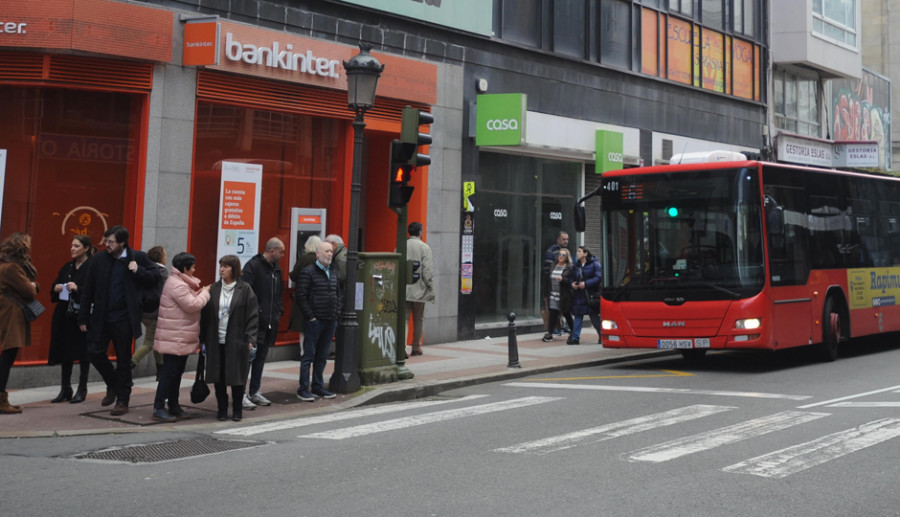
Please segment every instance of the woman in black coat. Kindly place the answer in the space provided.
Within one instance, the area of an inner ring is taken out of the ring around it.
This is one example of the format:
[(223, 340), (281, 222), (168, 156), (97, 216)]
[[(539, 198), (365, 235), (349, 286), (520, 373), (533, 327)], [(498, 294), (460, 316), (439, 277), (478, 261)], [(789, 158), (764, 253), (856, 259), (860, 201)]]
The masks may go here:
[(219, 260), (220, 280), (210, 288), (210, 300), (204, 308), (201, 317), (200, 343), (206, 347), (206, 381), (214, 383), (217, 403), (217, 418), (222, 421), (227, 420), (227, 385), (232, 387), (233, 421), (242, 420), (242, 404), (245, 386), (249, 371), (249, 353), (256, 344), (259, 317), (257, 299), (250, 285), (240, 280), (241, 266), (239, 258), (234, 255), (226, 255)]
[[(48, 365), (61, 364), (61, 392), (50, 402), (55, 403), (66, 401), (78, 403), (85, 401), (90, 365), (86, 342), (86, 334), (79, 329), (77, 320), (80, 292), (85, 283), (87, 268), (83, 267), (96, 250), (92, 245), (90, 237), (86, 235), (76, 235), (72, 240), (70, 250), (72, 260), (62, 266), (51, 290), (51, 301), (56, 303), (52, 318), (50, 347), (48, 359)], [(80, 362), (79, 386), (74, 393), (71, 384), (71, 376), (75, 360)]]

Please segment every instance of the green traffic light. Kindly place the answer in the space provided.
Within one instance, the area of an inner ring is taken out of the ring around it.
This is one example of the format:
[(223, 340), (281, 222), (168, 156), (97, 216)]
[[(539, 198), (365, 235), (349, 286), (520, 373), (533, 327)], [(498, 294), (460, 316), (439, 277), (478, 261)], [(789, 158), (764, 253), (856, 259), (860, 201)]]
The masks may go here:
[(668, 216), (673, 217), (677, 217), (679, 212), (677, 208), (675, 207), (668, 207), (667, 212)]

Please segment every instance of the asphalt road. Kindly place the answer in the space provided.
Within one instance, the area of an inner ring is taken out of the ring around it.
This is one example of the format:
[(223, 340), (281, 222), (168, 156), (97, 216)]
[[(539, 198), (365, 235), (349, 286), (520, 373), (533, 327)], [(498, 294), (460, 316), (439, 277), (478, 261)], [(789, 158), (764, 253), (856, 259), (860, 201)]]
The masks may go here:
[(764, 355), (716, 353), (697, 365), (672, 357), (570, 371), (460, 389), (421, 401), (366, 407), (215, 431), (0, 440), (0, 502), (2, 515), (361, 515), (391, 516), (552, 515), (675, 516), (900, 516), (900, 374), (900, 349), (895, 338), (865, 343), (835, 363), (819, 363), (806, 351)]

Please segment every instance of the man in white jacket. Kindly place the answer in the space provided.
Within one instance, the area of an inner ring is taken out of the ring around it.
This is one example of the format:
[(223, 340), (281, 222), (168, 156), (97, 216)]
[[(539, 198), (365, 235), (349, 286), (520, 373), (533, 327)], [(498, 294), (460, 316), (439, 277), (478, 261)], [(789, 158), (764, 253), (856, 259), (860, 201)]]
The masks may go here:
[(407, 259), (419, 263), (418, 268), (413, 270), (419, 274), (419, 279), (406, 287), (407, 310), (413, 322), (413, 335), (411, 356), (422, 355), (422, 336), (424, 320), (424, 307), (426, 302), (433, 303), (435, 299), (433, 272), (433, 260), (432, 251), (428, 244), (422, 241), (423, 233), (423, 225), (418, 222), (411, 222), (408, 227), (409, 238), (407, 242)]

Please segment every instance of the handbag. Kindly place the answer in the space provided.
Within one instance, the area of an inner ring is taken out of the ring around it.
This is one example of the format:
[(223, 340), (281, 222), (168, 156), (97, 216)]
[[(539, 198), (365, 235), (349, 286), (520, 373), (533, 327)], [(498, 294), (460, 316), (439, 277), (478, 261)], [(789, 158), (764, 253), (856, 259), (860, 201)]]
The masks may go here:
[(191, 402), (197, 404), (202, 402), (210, 395), (210, 390), (205, 380), (205, 354), (201, 352), (198, 360), (196, 377), (190, 393)]
[(4, 290), (2, 293), (15, 302), (23, 312), (25, 319), (29, 323), (33, 321), (45, 311), (45, 308), (36, 298), (30, 302), (26, 303), (21, 302)]
[(74, 318), (78, 316), (80, 309), (80, 303), (75, 301), (70, 298), (68, 302), (67, 311), (66, 310), (67, 315)]

